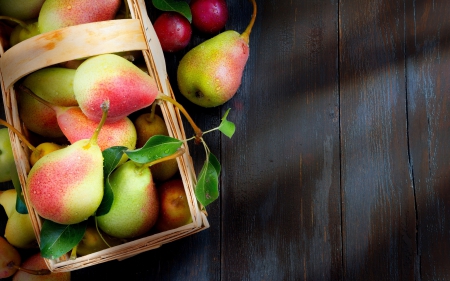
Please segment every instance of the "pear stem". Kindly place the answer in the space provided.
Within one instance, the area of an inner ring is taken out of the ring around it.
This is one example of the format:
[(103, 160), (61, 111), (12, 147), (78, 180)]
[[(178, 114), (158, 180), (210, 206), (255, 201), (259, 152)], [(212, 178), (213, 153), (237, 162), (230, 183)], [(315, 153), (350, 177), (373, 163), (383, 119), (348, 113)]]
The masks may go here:
[(151, 109), (150, 116), (147, 118), (146, 118), (149, 123), (153, 122), (155, 114), (155, 111), (157, 103), (155, 102), (154, 101), (151, 107)]
[(36, 149), (26, 138), (25, 136), (10, 124), (4, 120), (2, 119), (0, 119), (0, 124), (5, 126), (12, 131), (19, 137), (21, 141), (23, 141), (28, 148), (33, 151), (37, 150)]
[(71, 260), (75, 260), (77, 257), (77, 250), (78, 244), (76, 245), (72, 248), (71, 254), (69, 259)]
[(47, 275), (51, 274), (51, 271), (48, 269), (43, 269), (35, 270), (23, 268), (17, 265), (13, 262), (11, 262), (6, 265), (11, 268), (15, 268), (18, 270), (23, 271), (30, 274), (35, 275)]
[(156, 164), (169, 160), (174, 159), (184, 154), (185, 150), (186, 149), (181, 148), (176, 151), (176, 152), (172, 154), (161, 158), (151, 162), (147, 163), (142, 166), (142, 168), (145, 168), (150, 167)]
[(198, 144), (202, 141), (201, 140), (203, 134), (202, 130), (198, 127), (190, 116), (182, 105), (172, 98), (162, 93), (158, 93), (157, 99), (160, 99), (169, 102), (173, 104), (181, 111), (188, 121), (192, 127), (194, 131), (195, 135), (195, 143)]
[(6, 20), (14, 22), (21, 26), (23, 28), (27, 30), (29, 30), (29, 29), (26, 23), (25, 22), (15, 18), (8, 16), (0, 16), (0, 20)]
[(98, 136), (100, 132), (101, 128), (102, 128), (106, 121), (110, 105), (109, 100), (105, 100), (101, 105), (102, 113), (103, 111), (102, 117), (99, 124), (94, 132), (94, 133), (89, 142), (89, 145), (96, 145), (97, 143)]
[(250, 22), (245, 31), (239, 36), (245, 40), (248, 45), (249, 43), (249, 37), (252, 29), (255, 22), (257, 11), (257, 9), (256, 0), (250, 0), (252, 3), (253, 7), (253, 11)]

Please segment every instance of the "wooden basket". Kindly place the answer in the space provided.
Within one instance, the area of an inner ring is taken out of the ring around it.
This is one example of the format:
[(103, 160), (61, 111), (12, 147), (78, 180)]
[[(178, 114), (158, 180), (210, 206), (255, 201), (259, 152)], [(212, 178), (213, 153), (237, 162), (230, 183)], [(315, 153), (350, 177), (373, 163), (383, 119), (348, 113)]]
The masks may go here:
[[(67, 61), (107, 53), (142, 50), (149, 74), (154, 77), (161, 92), (169, 96), (174, 97), (167, 75), (164, 57), (160, 44), (146, 11), (145, 2), (141, 0), (127, 0), (132, 19), (113, 20), (86, 24), (69, 27), (38, 35), (22, 42), (5, 51), (0, 43), (0, 74), (2, 90), (2, 94), (7, 122), (13, 125), (17, 130), (24, 132), (18, 110), (14, 83), (28, 74), (45, 67)], [(184, 145), (185, 152), (182, 157), (177, 157), (178, 165), (188, 200), (193, 222), (179, 228), (155, 234), (87, 255), (70, 260), (68, 254), (57, 259), (46, 259), (47, 266), (54, 272), (71, 271), (111, 260), (121, 260), (158, 247), (164, 244), (193, 234), (209, 227), (206, 216), (202, 211), (195, 197), (194, 188), (196, 181), (195, 173), (187, 145)], [(30, 151), (13, 132), (9, 132), (21, 186), (26, 188), (27, 176), (30, 169), (29, 159)], [(180, 139), (186, 139), (180, 115), (177, 109), (171, 103), (163, 102), (160, 105), (170, 136)], [(42, 220), (34, 210), (23, 191), (38, 243)]]

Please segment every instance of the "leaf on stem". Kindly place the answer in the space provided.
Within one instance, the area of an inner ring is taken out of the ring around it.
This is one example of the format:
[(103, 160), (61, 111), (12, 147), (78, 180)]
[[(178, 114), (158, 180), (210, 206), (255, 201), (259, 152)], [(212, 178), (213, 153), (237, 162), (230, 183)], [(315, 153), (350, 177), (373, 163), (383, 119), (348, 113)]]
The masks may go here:
[(228, 109), (225, 113), (221, 120), (223, 120), (222, 121), (218, 128), (221, 132), (230, 138), (232, 137), (235, 131), (235, 125), (233, 122), (226, 120), (227, 117), (229, 113), (230, 109)]
[(109, 177), (113, 170), (116, 168), (122, 157), (124, 152), (128, 149), (124, 146), (114, 146), (106, 149), (102, 152), (104, 160), (104, 166), (103, 170), (104, 178), (104, 195), (101, 203), (99, 207), (96, 212), (96, 216), (100, 216), (108, 213), (110, 209), (114, 199), (114, 195), (111, 186), (109, 182)]
[(204, 164), (199, 174), (197, 184), (195, 188), (195, 194), (198, 201), (205, 207), (214, 201), (219, 197), (218, 182), (218, 177), (220, 173), (221, 169), (221, 165), (217, 159), (212, 153), (208, 152), (207, 159)]
[(189, 4), (188, 3), (183, 1), (169, 0), (152, 0), (153, 6), (158, 9), (162, 11), (166, 11), (169, 12), (171, 11), (180, 13), (182, 15), (187, 18), (190, 23), (192, 22), (192, 16)]
[(159, 135), (155, 135), (149, 139), (143, 147), (138, 149), (125, 152), (132, 161), (142, 164), (149, 163), (164, 157), (169, 156), (175, 153), (182, 146), (183, 142), (180, 140), (167, 136)]
[(68, 252), (81, 241), (84, 235), (87, 226), (88, 220), (82, 222), (77, 224), (68, 225), (64, 225), (53, 222), (48, 220), (44, 220), (41, 231), (40, 236), (41, 241), (40, 246), (41, 255), (45, 258), (52, 259), (58, 258)]

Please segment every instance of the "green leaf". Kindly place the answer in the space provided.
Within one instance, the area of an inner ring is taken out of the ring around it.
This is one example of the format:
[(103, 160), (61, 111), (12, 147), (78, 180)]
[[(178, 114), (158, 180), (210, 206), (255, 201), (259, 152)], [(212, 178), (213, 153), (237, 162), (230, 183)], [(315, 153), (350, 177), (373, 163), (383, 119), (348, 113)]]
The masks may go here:
[(195, 188), (195, 194), (198, 201), (205, 207), (214, 201), (219, 197), (218, 184), (218, 177), (221, 169), (220, 164), (216, 157), (211, 153), (209, 153), (206, 161), (199, 174), (197, 184)]
[(11, 170), (11, 179), (14, 187), (17, 193), (16, 202), (15, 208), (18, 213), (23, 214), (27, 214), (28, 210), (24, 201), (24, 199), (22, 191), (22, 186), (21, 186), (16, 167), (13, 168), (9, 170)]
[(104, 215), (104, 214), (108, 213), (110, 209), (114, 199), (114, 195), (111, 186), (109, 182), (109, 177), (112, 172), (116, 168), (122, 157), (124, 152), (127, 150), (127, 147), (121, 146), (114, 146), (106, 149), (102, 152), (104, 160), (104, 195), (101, 203), (99, 207), (96, 212), (96, 216)]
[(83, 237), (86, 230), (88, 219), (82, 222), (77, 224), (67, 225), (62, 225), (48, 220), (44, 220), (41, 231), (40, 236), (41, 241), (40, 246), (41, 255), (46, 258), (51, 259), (55, 259), (60, 257), (71, 250), (75, 246), (80, 242)]
[(160, 135), (156, 135), (151, 137), (143, 147), (139, 149), (126, 151), (125, 152), (132, 161), (142, 164), (148, 163), (173, 154), (182, 146), (183, 142), (175, 138), (167, 136)]
[(162, 11), (171, 11), (180, 13), (182, 15), (187, 18), (190, 23), (192, 22), (192, 16), (189, 4), (188, 3), (183, 1), (169, 0), (152, 0), (154, 7)]
[(228, 109), (225, 114), (222, 118), (222, 121), (218, 128), (221, 132), (230, 138), (232, 137), (235, 131), (235, 124), (227, 120), (226, 119), (230, 110), (231, 109)]

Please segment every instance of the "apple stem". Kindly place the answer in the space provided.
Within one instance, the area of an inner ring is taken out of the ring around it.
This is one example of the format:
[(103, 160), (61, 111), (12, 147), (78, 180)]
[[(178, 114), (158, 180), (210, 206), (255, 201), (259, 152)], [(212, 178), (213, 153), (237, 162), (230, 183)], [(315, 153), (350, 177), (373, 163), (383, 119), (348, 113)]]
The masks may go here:
[(184, 115), (185, 116), (192, 127), (194, 131), (195, 135), (195, 143), (197, 144), (201, 143), (203, 134), (202, 130), (198, 127), (190, 116), (182, 105), (172, 98), (162, 93), (158, 93), (157, 99), (160, 99), (171, 103), (175, 105)]
[(18, 136), (20, 140), (24, 142), (25, 144), (30, 150), (35, 151), (36, 149), (26, 138), (25, 136), (10, 124), (4, 120), (2, 119), (0, 119), (0, 124), (5, 126), (12, 131)]
[(250, 0), (252, 3), (253, 7), (253, 11), (250, 22), (246, 29), (245, 30), (240, 36), (245, 40), (248, 45), (249, 43), (249, 37), (252, 29), (255, 22), (257, 11), (257, 9), (256, 0)]
[(48, 269), (43, 269), (35, 270), (23, 268), (17, 265), (13, 262), (12, 261), (8, 263), (7, 266), (11, 268), (15, 268), (18, 270), (23, 271), (30, 274), (35, 275), (47, 275), (51, 274), (51, 271)]
[(23, 28), (27, 30), (29, 30), (29, 29), (26, 23), (25, 22), (15, 18), (8, 16), (0, 16), (0, 20), (6, 20), (14, 22), (21, 26)]
[(100, 132), (101, 128), (102, 128), (106, 121), (110, 105), (110, 104), (109, 100), (104, 100), (100, 107), (103, 113), (99, 124), (94, 132), (93, 136), (90, 139), (88, 146), (92, 145), (96, 145), (97, 143), (98, 136)]

